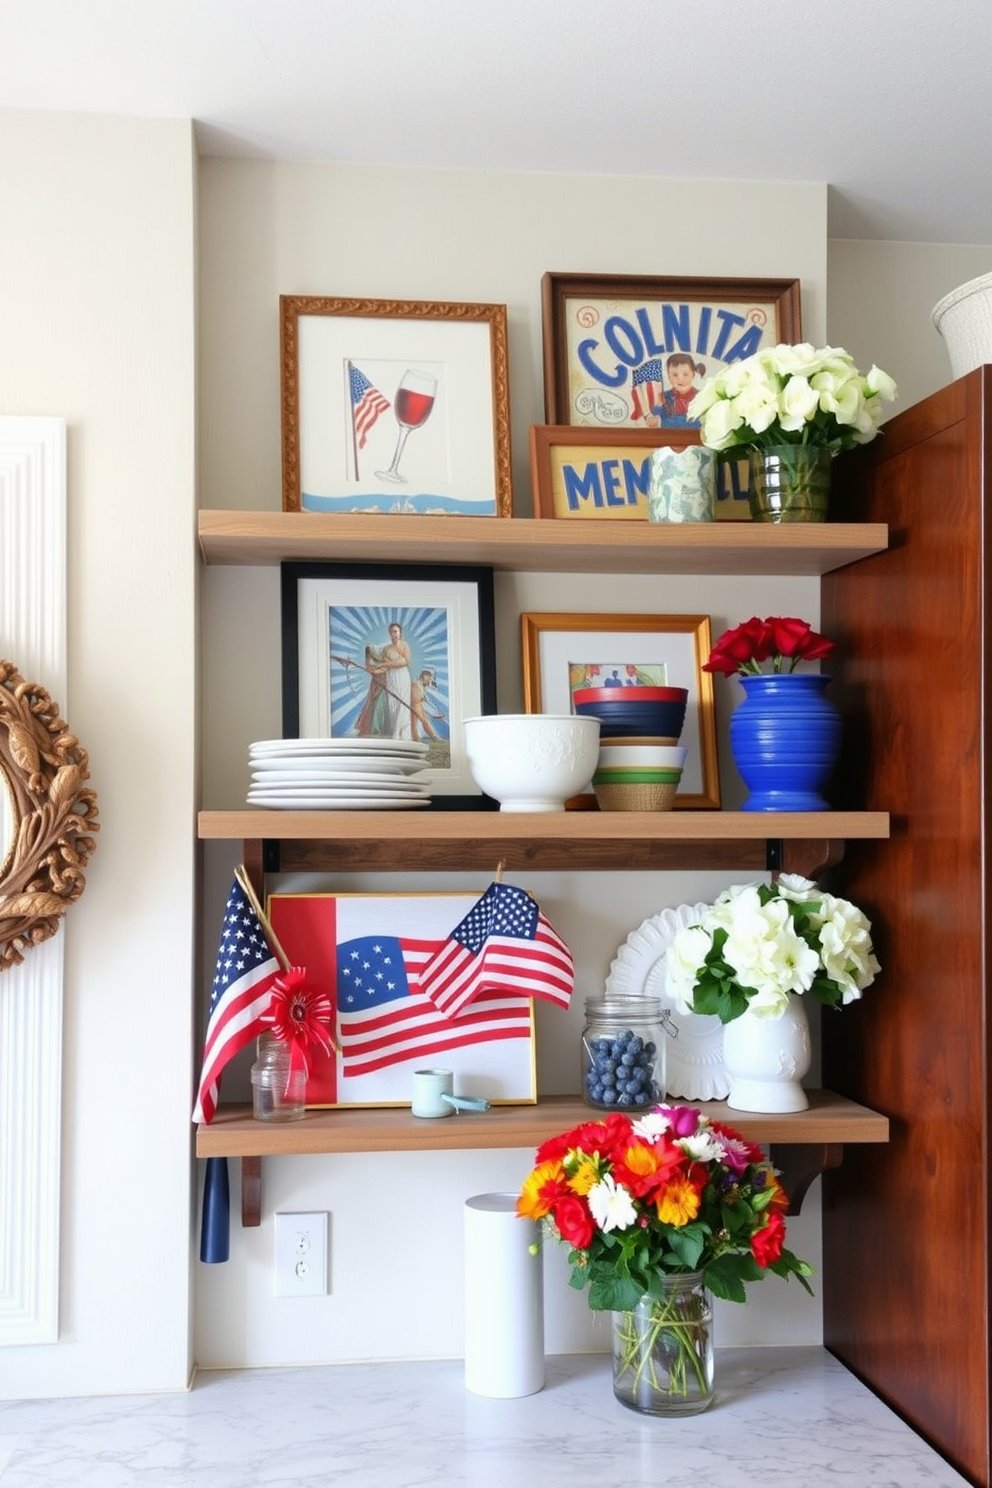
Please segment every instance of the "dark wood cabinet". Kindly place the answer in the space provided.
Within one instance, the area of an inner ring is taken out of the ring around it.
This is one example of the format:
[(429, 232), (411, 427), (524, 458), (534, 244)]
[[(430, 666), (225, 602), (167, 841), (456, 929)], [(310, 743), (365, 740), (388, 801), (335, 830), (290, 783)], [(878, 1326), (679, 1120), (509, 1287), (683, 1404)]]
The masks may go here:
[(840, 643), (832, 695), (845, 716), (845, 745), (833, 803), (844, 810), (883, 799), (891, 815), (890, 840), (850, 842), (837, 875), (840, 886), (873, 920), (883, 974), (858, 1005), (823, 1019), (823, 1083), (890, 1117), (890, 1144), (849, 1149), (843, 1166), (824, 1178), (824, 1340), (829, 1348), (977, 1485), (989, 1486), (989, 1114), (989, 785), (986, 742), (992, 648), (987, 528), (992, 511), (986, 449), (992, 391), (992, 368), (981, 368), (889, 422), (881, 439), (845, 460), (835, 509), (839, 520), (889, 523), (890, 547), (871, 558), (823, 576), (821, 629)]

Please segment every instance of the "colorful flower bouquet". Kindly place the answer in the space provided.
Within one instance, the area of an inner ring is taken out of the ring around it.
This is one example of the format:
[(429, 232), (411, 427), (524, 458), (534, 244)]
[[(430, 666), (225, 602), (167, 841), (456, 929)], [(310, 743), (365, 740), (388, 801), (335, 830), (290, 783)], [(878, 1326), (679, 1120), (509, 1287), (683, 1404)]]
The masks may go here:
[[(589, 1307), (617, 1313), (614, 1342), (615, 1390), (638, 1408), (669, 1414), (663, 1400), (694, 1395), (701, 1410), (711, 1397), (712, 1360), (707, 1293), (744, 1303), (746, 1283), (761, 1280), (770, 1271), (784, 1277), (795, 1275), (808, 1292), (812, 1268), (784, 1247), (787, 1198), (762, 1150), (728, 1127), (687, 1106), (662, 1104), (634, 1119), (615, 1112), (543, 1142), (517, 1202), (518, 1216), (543, 1222), (546, 1233), (570, 1246), (571, 1287), (588, 1289)], [(672, 1286), (680, 1280), (695, 1283), (691, 1291)]]
[(757, 675), (765, 674), (764, 663), (771, 661), (773, 673), (791, 674), (801, 661), (823, 660), (834, 651), (836, 644), (814, 631), (806, 621), (793, 617), (768, 617), (762, 620), (756, 616), (722, 634), (713, 646), (703, 670), (731, 677), (735, 673)]
[(748, 1010), (765, 1019), (783, 1016), (791, 994), (810, 994), (826, 1006), (838, 1008), (859, 998), (881, 969), (873, 951), (870, 922), (853, 904), (824, 892), (814, 883), (798, 875), (782, 874), (774, 884), (737, 885), (725, 890), (698, 924), (681, 928), (674, 937), (666, 957), (666, 990), (679, 1011), (716, 1015), (726, 1024)]
[(750, 450), (797, 444), (823, 448), (834, 452), (871, 441), (877, 435), (884, 403), (895, 398), (897, 389), (891, 377), (874, 365), (862, 376), (846, 349), (802, 344), (770, 347), (729, 365), (704, 383), (688, 409), (689, 418), (700, 422), (702, 443), (727, 460)]

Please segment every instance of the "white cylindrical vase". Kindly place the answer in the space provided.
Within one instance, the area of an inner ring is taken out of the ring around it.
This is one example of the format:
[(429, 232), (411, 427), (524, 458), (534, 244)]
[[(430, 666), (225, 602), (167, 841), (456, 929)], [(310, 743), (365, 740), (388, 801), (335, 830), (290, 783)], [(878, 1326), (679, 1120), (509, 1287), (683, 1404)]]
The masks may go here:
[(464, 1212), (465, 1270), (465, 1388), (478, 1395), (499, 1398), (514, 1398), (536, 1393), (545, 1386), (542, 1251), (531, 1252), (541, 1239), (538, 1223), (516, 1217), (517, 1195), (510, 1193), (479, 1194), (466, 1201)]

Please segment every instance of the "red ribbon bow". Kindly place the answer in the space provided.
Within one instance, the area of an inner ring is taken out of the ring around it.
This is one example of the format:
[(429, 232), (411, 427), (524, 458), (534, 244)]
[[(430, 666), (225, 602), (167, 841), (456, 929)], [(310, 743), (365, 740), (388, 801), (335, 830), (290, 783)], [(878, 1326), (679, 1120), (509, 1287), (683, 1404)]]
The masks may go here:
[(300, 1069), (308, 1075), (307, 1049), (315, 1045), (328, 1054), (337, 1047), (330, 1030), (332, 1007), (329, 996), (315, 987), (306, 985), (306, 969), (291, 966), (277, 975), (273, 982), (269, 1006), (261, 1021), (271, 1025), (273, 1036), (290, 1046), (290, 1078)]

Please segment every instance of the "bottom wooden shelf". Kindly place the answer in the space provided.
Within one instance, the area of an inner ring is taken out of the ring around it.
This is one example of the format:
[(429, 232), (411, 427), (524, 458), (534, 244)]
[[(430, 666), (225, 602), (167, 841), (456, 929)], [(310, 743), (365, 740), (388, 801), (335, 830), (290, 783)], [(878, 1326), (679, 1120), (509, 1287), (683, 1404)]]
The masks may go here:
[[(530, 1105), (495, 1106), (486, 1113), (464, 1113), (437, 1120), (415, 1118), (408, 1107), (364, 1109), (344, 1108), (308, 1111), (302, 1120), (279, 1125), (255, 1121), (248, 1106), (222, 1107), (211, 1124), (197, 1127), (196, 1152), (197, 1157), (228, 1156), (242, 1159), (242, 1224), (249, 1226), (261, 1223), (261, 1158), (265, 1156), (367, 1152), (530, 1148), (596, 1114), (576, 1096), (551, 1096)], [(712, 1119), (725, 1122), (755, 1142), (772, 1149), (772, 1159), (780, 1170), (795, 1213), (812, 1181), (822, 1171), (840, 1164), (845, 1143), (887, 1143), (890, 1124), (885, 1116), (829, 1091), (809, 1090), (809, 1109), (789, 1114), (759, 1114), (734, 1110), (724, 1102), (693, 1102)]]

